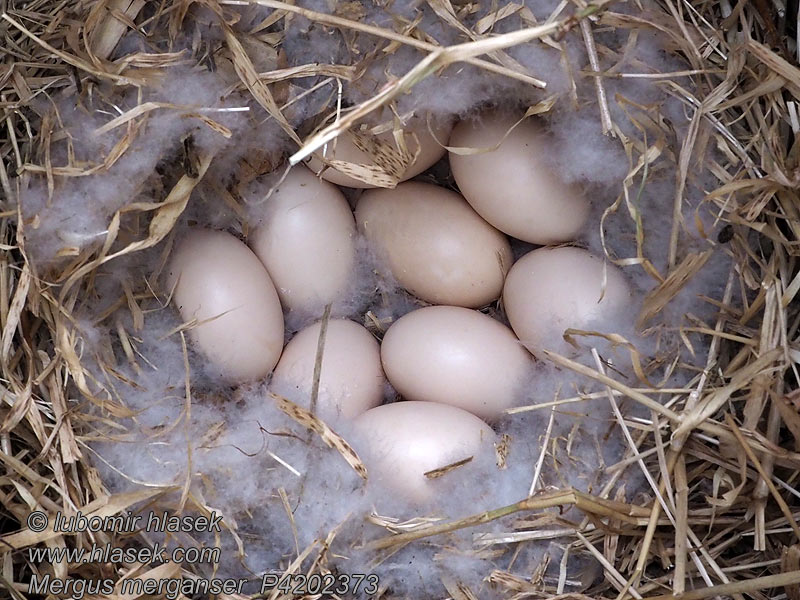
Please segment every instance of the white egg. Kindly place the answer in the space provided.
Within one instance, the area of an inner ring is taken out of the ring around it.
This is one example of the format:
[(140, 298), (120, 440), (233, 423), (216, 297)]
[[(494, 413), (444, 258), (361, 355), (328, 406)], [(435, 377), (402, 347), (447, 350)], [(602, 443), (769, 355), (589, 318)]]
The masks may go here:
[(368, 190), (361, 196), (356, 209), (356, 219), (359, 228), (387, 261), (392, 274), (403, 287), (416, 296), (430, 303), (454, 305), (476, 308), (487, 304), (499, 297), (505, 275), (512, 261), (511, 249), (506, 237), (487, 223), (456, 193), (441, 187), (417, 182), (407, 182), (394, 189)]
[[(542, 159), (548, 152), (548, 138), (534, 119), (529, 118), (517, 126), (495, 151), (462, 156), (451, 151), (449, 159), (452, 172), (461, 192), (474, 209), (487, 221), (500, 230), (518, 239), (536, 244), (549, 244), (574, 240), (589, 215), (589, 204), (575, 185), (567, 185)], [(504, 115), (492, 113), (481, 116), (480, 121), (462, 121), (454, 128), (449, 145), (453, 147), (490, 148), (498, 144), (518, 119)]]
[[(373, 336), (361, 325), (347, 319), (332, 319), (328, 322), (322, 357), (317, 412), (324, 420), (339, 417), (352, 418), (377, 405), (382, 401), (385, 381), (381, 366), (379, 345)], [(309, 408), (321, 326), (319, 322), (315, 323), (296, 334), (286, 346), (273, 375), (272, 386), (279, 393), (286, 391), (291, 398), (298, 398), (303, 408)]]
[(467, 308), (447, 306), (432, 306), (409, 312), (389, 327), (381, 346), (381, 355), (387, 378), (399, 393), (408, 400), (421, 400), (449, 404), (466, 410), (484, 419), (490, 420), (499, 417), (504, 409), (511, 407), (518, 401), (532, 362), (531, 356), (508, 327), (481, 313)]
[[(431, 131), (425, 119), (417, 118), (412, 120), (403, 128), (403, 137), (407, 150), (412, 156), (419, 150), (417, 157), (399, 177), (399, 181), (405, 181), (423, 172), (437, 162), (446, 152), (444, 147), (453, 127), (452, 121), (432, 124)], [(361, 165), (366, 165), (380, 172), (374, 158), (375, 154), (381, 154), (376, 142), (389, 149), (392, 154), (400, 153), (392, 130), (374, 136), (362, 133), (357, 134), (365, 139), (358, 143), (366, 143), (367, 147), (376, 146), (366, 153), (356, 145), (356, 138), (347, 132), (339, 136), (335, 141), (328, 144), (325, 153), (326, 159)], [(326, 180), (338, 185), (355, 188), (372, 188), (377, 186), (347, 175), (343, 170), (351, 167), (342, 166), (325, 168), (324, 163), (316, 157), (308, 162), (309, 168)]]
[[(471, 413), (453, 406), (429, 402), (404, 401), (380, 406), (368, 411), (355, 419), (354, 424), (357, 434), (363, 438), (367, 446), (362, 453), (370, 478), (395, 491), (405, 499), (412, 502), (425, 502), (434, 498), (440, 480), (428, 478), (426, 474), (469, 458), (494, 452), (495, 434), (489, 426)], [(441, 476), (442, 483), (460, 477), (459, 468)]]
[(245, 244), (232, 235), (221, 231), (197, 230), (188, 234), (173, 251), (167, 273), (167, 285), (170, 290), (174, 289), (172, 301), (177, 306), (184, 321), (197, 320), (198, 324), (189, 330), (189, 337), (199, 350), (220, 369), (225, 377), (232, 382), (242, 382), (260, 379), (268, 374), (278, 361), (283, 345), (283, 317), (277, 292), (265, 268)]
[(262, 205), (261, 224), (250, 237), (250, 246), (266, 267), (278, 291), (282, 303), (288, 310), (314, 311), (321, 312), (322, 307), (341, 298), (346, 292), (352, 276), (355, 262), (355, 224), (352, 212), (345, 198), (335, 186), (319, 179), (302, 165), (292, 169), (285, 179)]
[(628, 282), (619, 269), (584, 250), (573, 247), (554, 248), (541, 248), (528, 253), (517, 261), (509, 272), (504, 286), (503, 301), (506, 313), (512, 328), (524, 345), (535, 355), (546, 349), (562, 353), (572, 353), (572, 347), (563, 338), (566, 329), (608, 331), (608, 324), (614, 326), (621, 319), (627, 318), (632, 321), (634, 317), (631, 313), (631, 293)]

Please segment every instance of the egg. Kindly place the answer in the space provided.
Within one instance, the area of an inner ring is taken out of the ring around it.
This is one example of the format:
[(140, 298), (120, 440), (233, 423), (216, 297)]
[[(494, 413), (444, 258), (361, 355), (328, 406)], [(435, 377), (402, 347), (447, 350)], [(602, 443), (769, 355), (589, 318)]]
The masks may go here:
[(438, 483), (451, 482), (460, 476), (458, 467), (438, 479), (429, 479), (425, 474), (472, 457), (476, 459), (485, 453), (493, 453), (496, 436), (489, 426), (471, 413), (453, 406), (429, 402), (407, 401), (388, 404), (371, 409), (354, 420), (355, 433), (366, 443), (366, 452), (362, 452), (370, 478), (375, 479), (409, 502), (427, 502), (435, 497)]
[[(497, 228), (515, 238), (535, 244), (551, 244), (575, 239), (588, 217), (589, 205), (577, 187), (564, 182), (547, 165), (543, 157), (548, 153), (548, 137), (536, 121), (529, 118), (518, 125), (495, 151), (462, 156), (451, 151), (449, 158), (452, 173), (463, 196), (483, 218)], [(492, 113), (483, 116), (479, 121), (461, 121), (453, 130), (449, 144), (453, 147), (487, 148), (497, 145), (518, 119), (508, 116)]]
[(347, 290), (352, 277), (356, 251), (355, 244), (356, 229), (352, 212), (345, 198), (335, 186), (325, 181), (321, 181), (311, 172), (301, 165), (292, 169), (268, 199), (260, 205), (260, 224), (250, 237), (250, 245), (257, 256), (266, 267), (276, 287), (282, 303), (288, 310), (319, 311), (324, 305), (340, 299)]
[(184, 321), (197, 320), (198, 324), (187, 331), (191, 341), (208, 360), (219, 368), (222, 376), (232, 382), (241, 382), (257, 380), (267, 375), (277, 363), (282, 350), (284, 321), (277, 292), (265, 268), (249, 248), (237, 238), (225, 232), (208, 230), (196, 230), (188, 234), (173, 251), (167, 271), (167, 289), (174, 290), (172, 299)]
[(419, 298), (431, 303), (475, 307), (480, 307), (496, 299), (501, 291), (505, 275), (512, 261), (510, 245), (505, 236), (485, 222), (457, 193), (437, 186), (416, 182), (408, 182), (391, 189), (368, 190), (361, 196), (356, 209), (356, 223), (387, 263), (392, 274), (400, 285)]
[(407, 313), (388, 328), (381, 346), (381, 356), (387, 377), (396, 390), (406, 399), (430, 401), (457, 406), (487, 420), (495, 419), (519, 400), (521, 390), (532, 363), (531, 357), (509, 328), (484, 314), (467, 308), (447, 306), (430, 306)]
[[(453, 126), (452, 121), (431, 124), (430, 131), (425, 118), (414, 118), (403, 128), (403, 137), (407, 150), (412, 156), (419, 150), (417, 157), (398, 178), (400, 182), (409, 179), (425, 171), (439, 160), (447, 152), (444, 148)], [(330, 142), (325, 152), (325, 159), (370, 166), (377, 169), (373, 156), (379, 151), (377, 147), (367, 153), (356, 146), (356, 138), (347, 132), (338, 136), (335, 142)], [(309, 168), (326, 180), (337, 185), (355, 188), (372, 188), (377, 186), (352, 177), (334, 167), (325, 168), (324, 163), (318, 158), (312, 158), (308, 163)], [(394, 154), (400, 153), (392, 131), (390, 130), (375, 136), (358, 132), (359, 137), (364, 137), (367, 145), (375, 145), (375, 140)]]
[(608, 322), (615, 322), (631, 313), (631, 290), (625, 277), (619, 269), (586, 251), (575, 247), (539, 248), (526, 254), (515, 263), (508, 274), (503, 291), (503, 302), (507, 316), (512, 328), (524, 345), (535, 355), (543, 348), (562, 353), (571, 353), (573, 347), (563, 339), (565, 329), (594, 330), (604, 331)]
[[(325, 338), (321, 366), (317, 412), (324, 420), (339, 417), (352, 418), (382, 403), (385, 380), (381, 366), (379, 345), (373, 336), (361, 325), (346, 319), (331, 319), (328, 323)], [(307, 327), (296, 334), (286, 346), (273, 375), (272, 384), (277, 392), (286, 390), (291, 398), (300, 397), (301, 405), (306, 408), (310, 406), (313, 378), (321, 326), (319, 322)]]

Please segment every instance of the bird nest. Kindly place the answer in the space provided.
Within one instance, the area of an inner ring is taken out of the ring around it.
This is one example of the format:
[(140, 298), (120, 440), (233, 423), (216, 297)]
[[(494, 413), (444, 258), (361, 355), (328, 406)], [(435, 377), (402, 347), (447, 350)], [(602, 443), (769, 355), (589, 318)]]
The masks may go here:
[[(635, 234), (635, 253), (628, 257), (608, 256), (621, 265), (637, 265), (657, 282), (645, 299), (641, 322), (652, 323), (691, 282), (710, 256), (705, 251), (682, 252), (680, 235), (689, 226), (732, 261), (712, 316), (677, 332), (691, 350), (690, 334), (701, 337), (706, 351), (660, 358), (688, 374), (677, 388), (620, 379), (599, 363), (593, 368), (552, 353), (551, 362), (601, 386), (596, 396), (639, 409), (635, 417), (616, 409), (609, 422), (624, 434), (625, 456), (607, 468), (605, 484), (590, 491), (547, 488), (510, 505), (445, 522), (420, 519), (402, 523), (372, 515), (373, 526), (384, 529), (365, 546), (377, 559), (414, 545), (445, 546), (452, 532), (481, 532), (486, 523), (503, 522), (507, 532), (480, 591), (454, 577), (431, 583), (430, 595), (466, 599), (490, 593), (498, 597), (667, 598), (800, 598), (800, 492), (800, 381), (798, 231), (798, 53), (790, 2), (660, 2), (656, 4), (562, 1), (547, 20), (536, 20), (523, 4), (429, 1), (414, 8), (436, 16), (459, 42), (442, 47), (413, 17), (371, 22), (362, 2), (334, 2), (325, 9), (275, 0), (205, 1), (81, 0), (2, 1), (0, 85), (1, 222), (0, 300), (2, 387), (0, 446), (3, 515), (1, 584), (14, 599), (37, 595), (31, 578), (110, 582), (95, 593), (120, 597), (169, 594), (158, 582), (183, 580), (179, 595), (199, 597), (210, 590), (194, 585), (215, 575), (187, 562), (46, 560), (32, 549), (91, 548), (94, 542), (141, 549), (152, 544), (144, 533), (57, 531), (55, 514), (109, 518), (155, 506), (168, 495), (175, 514), (208, 515), (214, 511), (193, 491), (191, 478), (172, 486), (144, 485), (137, 492), (111, 493), (92, 449), (97, 433), (132, 415), (122, 399), (102, 392), (126, 383), (114, 356), (137, 362), (136, 332), (154, 298), (150, 280), (122, 282), (119, 296), (106, 301), (94, 324), (114, 331), (116, 346), (98, 360), (107, 381), (85, 366), (89, 344), (82, 333), (81, 306), (97, 301), (97, 274), (149, 251), (159, 272), (172, 245), (174, 229), (199, 198), (215, 196), (220, 210), (244, 222), (238, 187), (284, 164), (298, 162), (425, 84), (433, 91), (441, 74), (469, 67), (543, 94), (527, 105), (528, 114), (545, 114), (559, 103), (577, 100), (575, 81), (591, 81), (597, 128), (626, 151), (629, 171), (603, 218), (629, 214)], [(160, 156), (150, 201), (124, 197), (90, 241), (58, 238), (58, 226), (22, 206), (23, 191), (34, 184), (47, 191), (47, 207), (58, 203), (62, 181), (99, 178), (125, 161), (146, 121), (169, 110), (182, 110), (206, 132), (235, 145), (238, 132), (225, 124), (226, 111), (246, 110), (286, 143), (223, 165), (224, 149), (192, 136), (175, 137), (170, 156)], [(179, 102), (134, 101), (177, 66), (225, 72), (234, 104), (211, 111)], [(606, 86), (627, 78), (650, 79), (682, 103), (689, 127), (679, 139), (658, 106), (628, 106), (638, 136), (626, 135), (615, 120)], [(670, 55), (686, 65), (683, 71), (629, 73), (601, 67), (615, 52), (603, 45), (609, 30), (629, 36), (652, 32), (661, 36)], [(647, 224), (636, 220), (635, 198), (657, 160), (670, 164), (674, 181), (673, 205), (662, 207), (662, 223), (672, 232), (663, 257), (646, 254)], [(513, 49), (536, 41), (557, 49), (568, 36), (582, 43), (589, 63), (569, 72), (562, 97), (547, 96), (547, 80), (510, 57)], [(535, 564), (524, 576), (510, 566), (523, 545), (556, 535), (570, 551), (592, 558), (603, 573), (573, 585), (566, 565)], [(297, 20), (342, 36), (349, 51), (345, 60), (288, 65), (281, 49)], [(68, 104), (98, 117), (94, 133), (118, 131), (117, 141), (89, 160), (53, 150), (69, 138), (58, 110)], [(412, 157), (406, 147), (365, 146), (373, 166), (328, 163), (377, 186), (392, 187)], [(351, 106), (341, 106), (341, 85), (368, 82), (378, 57), (413, 49), (416, 63)], [(288, 574), (335, 575), (330, 549), (338, 531), (333, 530), (274, 568)], [(282, 400), (281, 410), (360, 470), (363, 466), (344, 440), (314, 416)], [(712, 176), (702, 204), (714, 216), (715, 232), (706, 231), (703, 219), (687, 224), (682, 207), (685, 190), (697, 169)], [(41, 263), (29, 249), (31, 235), (50, 230), (57, 260)], [(618, 485), (631, 472), (645, 476), (642, 491), (631, 500)], [(544, 450), (557, 451), (548, 431), (530, 433)], [(122, 584), (133, 578), (156, 586), (125, 594)], [(525, 26), (503, 32), (494, 26), (513, 16)], [(222, 529), (240, 542), (236, 521), (227, 519)], [(219, 597), (246, 597), (239, 589), (218, 589)], [(327, 91), (319, 102), (299, 104), (321, 88)], [(44, 512), (49, 524), (42, 529), (30, 516)], [(192, 383), (188, 373), (184, 392), (189, 403)], [(291, 518), (293, 498), (281, 497)], [(373, 596), (394, 597), (384, 585)], [(130, 102), (113, 111), (121, 94)], [(275, 587), (270, 597), (292, 595)], [(554, 406), (582, 400), (560, 398)], [(466, 18), (483, 10), (477, 23)]]

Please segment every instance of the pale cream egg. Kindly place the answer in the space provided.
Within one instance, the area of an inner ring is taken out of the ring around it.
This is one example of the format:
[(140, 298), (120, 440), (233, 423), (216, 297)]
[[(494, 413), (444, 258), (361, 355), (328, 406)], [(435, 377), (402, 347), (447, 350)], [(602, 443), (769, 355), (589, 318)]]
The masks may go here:
[(458, 467), (438, 478), (431, 477), (438, 470), (469, 459), (476, 459), (485, 453), (493, 453), (496, 437), (492, 429), (477, 417), (468, 412), (453, 406), (429, 402), (403, 401), (384, 405), (371, 409), (354, 420), (355, 431), (367, 445), (362, 453), (370, 478), (395, 491), (405, 499), (412, 502), (425, 502), (434, 498), (439, 484), (450, 482), (461, 475)]
[(392, 274), (399, 284), (417, 297), (430, 303), (462, 306), (476, 308), (487, 304), (499, 297), (505, 276), (512, 262), (511, 248), (506, 237), (487, 223), (456, 193), (441, 187), (417, 182), (407, 182), (394, 189), (378, 189), (365, 191), (356, 207), (356, 220), (359, 228), (387, 262)]
[[(324, 339), (316, 412), (325, 420), (339, 417), (352, 418), (381, 403), (383, 396), (385, 380), (381, 366), (379, 345), (373, 336), (361, 325), (346, 319), (331, 319), (328, 323)], [(280, 360), (273, 373), (272, 384), (274, 390), (296, 400), (305, 408), (309, 409), (321, 327), (319, 321), (298, 332), (286, 346)]]
[[(395, 141), (393, 131), (389, 130), (377, 135), (359, 132), (354, 133), (346, 132), (327, 145), (324, 155), (326, 159), (367, 166), (371, 170), (385, 178), (381, 171), (391, 171), (399, 155), (399, 149)], [(453, 126), (453, 121), (432, 123), (430, 130), (426, 119), (413, 117), (403, 129), (403, 141), (411, 158), (419, 151), (415, 159), (402, 173), (398, 173), (397, 181), (405, 181), (423, 172), (437, 162), (447, 152), (444, 148)], [(326, 168), (323, 162), (315, 157), (310, 160), (307, 164), (310, 169), (329, 182), (346, 187), (359, 188), (383, 187), (350, 176), (342, 170), (353, 168), (343, 165)], [(361, 150), (356, 144), (362, 144), (368, 151)]]
[(252, 251), (241, 241), (229, 233), (204, 229), (190, 232), (173, 251), (167, 271), (168, 290), (174, 290), (172, 300), (185, 322), (196, 320), (197, 324), (188, 330), (188, 335), (199, 351), (221, 370), (223, 376), (231, 382), (241, 382), (257, 380), (267, 375), (278, 361), (282, 350), (284, 335), (284, 322), (278, 295), (267, 271)]
[[(536, 121), (529, 118), (515, 127), (504, 141), (493, 151), (462, 156), (451, 151), (449, 158), (452, 173), (463, 196), (484, 219), (500, 230), (515, 238), (535, 244), (550, 244), (574, 240), (589, 215), (589, 204), (576, 185), (569, 185), (560, 179), (558, 173), (548, 166), (543, 158), (548, 152), (548, 137)], [(454, 128), (449, 143), (450, 147), (491, 148), (500, 143), (506, 133), (517, 121), (516, 117), (490, 112), (475, 121), (462, 121)]]
[(352, 276), (355, 262), (355, 224), (352, 212), (343, 195), (333, 184), (321, 180), (301, 165), (292, 169), (269, 197), (254, 212), (261, 222), (249, 239), (252, 249), (267, 269), (276, 287), (282, 303), (288, 310), (319, 311), (325, 305), (341, 298), (346, 292)]
[(542, 248), (530, 252), (517, 261), (508, 274), (504, 287), (503, 302), (507, 316), (512, 328), (524, 345), (535, 355), (546, 349), (562, 353), (571, 353), (573, 348), (563, 338), (566, 329), (607, 331), (609, 323), (615, 324), (620, 319), (631, 315), (631, 291), (626, 278), (619, 269), (587, 251), (574, 247)]
[(521, 392), (532, 365), (532, 358), (510, 329), (501, 323), (475, 310), (450, 306), (432, 306), (419, 309), (406, 314), (389, 327), (381, 346), (381, 355), (386, 376), (397, 391), (408, 400), (423, 400), (453, 405), (466, 410), (484, 419), (490, 420), (498, 418), (504, 410), (519, 401)]

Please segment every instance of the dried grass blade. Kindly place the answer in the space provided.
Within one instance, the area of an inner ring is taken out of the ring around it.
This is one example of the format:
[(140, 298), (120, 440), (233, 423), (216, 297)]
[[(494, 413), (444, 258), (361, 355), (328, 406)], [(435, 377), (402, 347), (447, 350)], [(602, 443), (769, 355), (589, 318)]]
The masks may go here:
[(129, 77), (120, 75), (97, 69), (89, 63), (75, 56), (57, 49), (40, 38), (31, 32), (21, 24), (6, 13), (2, 13), (0, 17), (10, 23), (13, 27), (17, 29), (44, 49), (51, 53), (70, 65), (91, 74), (100, 79), (107, 79), (119, 84), (124, 84), (137, 86), (141, 86), (146, 83), (144, 79)]
[(31, 281), (31, 275), (28, 263), (25, 263), (20, 273), (15, 292), (8, 311), (8, 316), (2, 331), (2, 349), (0, 352), (0, 357), (4, 362), (8, 360), (14, 337), (15, 331), (20, 321), (21, 314), (24, 308), (30, 287)]
[[(97, 32), (93, 37), (91, 45), (94, 49), (94, 54), (101, 59), (108, 59), (119, 41), (145, 4), (145, 0), (113, 0), (110, 7), (108, 7), (106, 17), (100, 25)], [(117, 16), (126, 18), (127, 23)]]
[(747, 593), (800, 583), (800, 570), (791, 572), (748, 579), (690, 591), (682, 594), (668, 594), (649, 597), (648, 600), (702, 600), (706, 598), (727, 596)]
[[(437, 45), (430, 43), (386, 29), (365, 24), (333, 15), (314, 11), (276, 0), (222, 0), (222, 4), (244, 5), (255, 4), (291, 13), (299, 14), (311, 20), (322, 23), (368, 34), (429, 52), (441, 49)], [(532, 86), (542, 88), (546, 88), (546, 82), (530, 76), (484, 60), (473, 58), (464, 61), (482, 69), (512, 78)]]
[(6, 416), (0, 429), (0, 433), (7, 433), (13, 430), (24, 418), (33, 404), (33, 397), (30, 382), (14, 396), (14, 402), (11, 409)]
[(745, 46), (748, 51), (760, 61), (773, 71), (778, 74), (786, 80), (786, 86), (797, 99), (800, 99), (800, 68), (791, 64), (771, 50), (765, 45), (749, 37)]
[(712, 255), (712, 250), (707, 250), (701, 253), (687, 255), (681, 263), (671, 271), (669, 275), (663, 282), (647, 295), (643, 303), (642, 309), (636, 325), (641, 328), (663, 309), (683, 288), (689, 280), (699, 272)]
[(753, 450), (743, 437), (740, 430), (729, 413), (726, 413), (726, 422), (731, 429), (737, 441), (745, 452), (748, 458), (766, 483), (772, 495), (784, 516), (791, 527), (798, 541), (800, 541), (800, 528), (795, 520), (791, 510), (764, 469)]
[(403, 76), (374, 96), (357, 107), (345, 117), (320, 131), (304, 144), (301, 149), (290, 157), (290, 164), (298, 163), (345, 131), (349, 129), (373, 111), (387, 104), (394, 99), (406, 93), (419, 82), (444, 67), (456, 62), (462, 62), (489, 53), (535, 40), (553, 34), (567, 31), (582, 19), (598, 12), (606, 2), (589, 6), (579, 11), (572, 17), (555, 22), (511, 32), (493, 37), (434, 50)]
[(363, 480), (367, 481), (367, 469), (353, 448), (340, 436), (326, 424), (308, 411), (277, 394), (270, 392), (270, 396), (274, 399), (279, 409), (302, 426), (316, 433), (328, 447), (336, 449), (344, 459)]
[(674, 443), (685, 438), (694, 428), (702, 427), (704, 422), (717, 412), (728, 400), (732, 394), (751, 382), (756, 375), (769, 368), (775, 369), (779, 367), (771, 364), (781, 358), (783, 354), (782, 350), (778, 348), (766, 353), (736, 372), (729, 384), (712, 392), (703, 403), (698, 404), (696, 408), (683, 416), (681, 424), (674, 431), (672, 437)]
[[(80, 512), (87, 517), (109, 517), (162, 493), (162, 490), (144, 490), (134, 492), (119, 494), (108, 497), (102, 497), (80, 508)], [(43, 531), (37, 532), (27, 529), (14, 533), (0, 536), (0, 544), (18, 550), (52, 539), (65, 534), (61, 532), (55, 532), (53, 528), (53, 519), (50, 519), (47, 528)]]
[[(234, 68), (240, 79), (258, 102), (279, 124), (289, 137), (297, 143), (301, 143), (294, 130), (284, 116), (266, 84), (261, 80), (253, 64), (242, 45), (229, 25), (223, 20), (222, 25), (226, 40), (232, 56)], [(223, 19), (222, 14), (219, 19)]]

